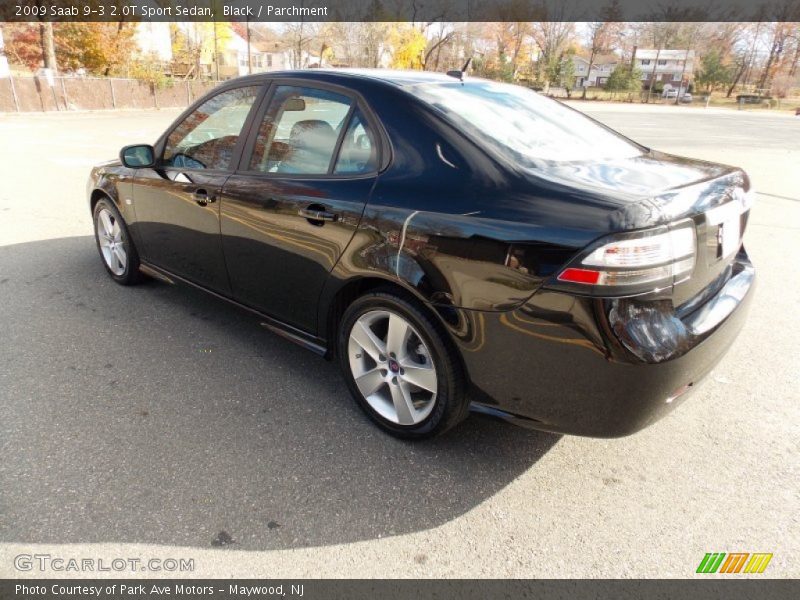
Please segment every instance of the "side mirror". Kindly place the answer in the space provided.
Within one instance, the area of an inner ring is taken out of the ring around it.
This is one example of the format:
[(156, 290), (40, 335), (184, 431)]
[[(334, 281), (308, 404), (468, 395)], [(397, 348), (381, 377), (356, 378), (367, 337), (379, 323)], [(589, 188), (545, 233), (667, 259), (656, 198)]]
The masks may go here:
[(120, 152), (120, 160), (125, 167), (132, 168), (140, 168), (153, 167), (155, 164), (155, 153), (154, 149), (151, 145), (141, 144), (124, 146)]

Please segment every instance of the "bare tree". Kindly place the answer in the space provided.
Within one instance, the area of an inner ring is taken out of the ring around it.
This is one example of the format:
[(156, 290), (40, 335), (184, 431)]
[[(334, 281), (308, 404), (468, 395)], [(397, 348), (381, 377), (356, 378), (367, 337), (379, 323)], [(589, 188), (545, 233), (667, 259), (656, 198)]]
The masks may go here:
[[(442, 49), (454, 39), (455, 35), (455, 31), (452, 23), (439, 22), (437, 23), (425, 23), (422, 28), (423, 32), (429, 40), (426, 50), (423, 57), (423, 70), (428, 70), (430, 66), (434, 71), (438, 72)], [(430, 31), (434, 29), (434, 24), (439, 26), (432, 35)]]
[(646, 101), (649, 103), (656, 80), (656, 75), (658, 63), (662, 51), (668, 48), (675, 40), (679, 31), (680, 23), (670, 22), (652, 22), (645, 25), (648, 41), (652, 43), (653, 47), (656, 51), (656, 55), (654, 60), (647, 92)]
[(757, 87), (766, 90), (780, 68), (784, 57), (784, 51), (790, 38), (793, 24), (780, 22), (770, 24), (771, 32), (771, 39), (770, 48), (767, 60), (763, 68)]
[(678, 89), (674, 104), (678, 105), (684, 90), (683, 83), (691, 52), (693, 51), (699, 37), (705, 28), (703, 23), (693, 22), (689, 23), (685, 23), (679, 33), (678, 38), (678, 45), (685, 47), (685, 52)]
[(284, 37), (290, 48), (291, 64), (292, 68), (296, 69), (300, 69), (308, 66), (308, 58), (310, 54), (312, 46), (316, 46), (316, 42), (320, 28), (319, 23), (314, 23), (302, 21), (298, 22), (286, 23), (284, 29)]
[(747, 69), (751, 56), (747, 43), (758, 26), (748, 23), (731, 21), (727, 22), (704, 23), (701, 27), (699, 33), (693, 37), (691, 44), (698, 56), (704, 56), (711, 52), (717, 53), (722, 63), (730, 67), (732, 77), (727, 90), (727, 98), (731, 95)]
[(537, 45), (540, 51), (539, 66), (540, 73), (542, 65), (548, 72), (552, 71), (567, 45), (573, 39), (575, 28), (573, 22), (551, 22), (536, 22), (532, 24), (531, 34)]
[[(594, 65), (595, 60), (600, 54), (604, 54), (610, 51), (614, 40), (617, 36), (621, 28), (620, 23), (616, 20), (610, 20), (590, 23), (588, 28), (590, 53), (587, 71), (587, 80), (591, 75), (591, 71)], [(582, 99), (586, 98), (588, 86), (583, 85)], [(619, 10), (615, 2), (612, 6), (614, 10)], [(610, 12), (604, 16), (615, 17)]]

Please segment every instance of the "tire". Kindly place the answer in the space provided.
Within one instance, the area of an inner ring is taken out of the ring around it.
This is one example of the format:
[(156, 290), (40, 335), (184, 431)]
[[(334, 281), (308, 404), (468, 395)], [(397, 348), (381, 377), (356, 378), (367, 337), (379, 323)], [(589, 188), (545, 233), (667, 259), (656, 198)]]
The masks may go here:
[(93, 212), (93, 221), (96, 244), (104, 267), (113, 280), (122, 285), (135, 285), (145, 278), (139, 270), (140, 263), (138, 253), (123, 218), (114, 204), (109, 198), (105, 197), (98, 200)]
[(466, 391), (466, 378), (460, 360), (448, 343), (441, 325), (414, 303), (392, 292), (376, 291), (356, 299), (343, 314), (337, 337), (337, 354), (341, 370), (351, 393), (364, 412), (385, 431), (397, 437), (409, 439), (421, 439), (441, 434), (467, 417), (469, 406)]

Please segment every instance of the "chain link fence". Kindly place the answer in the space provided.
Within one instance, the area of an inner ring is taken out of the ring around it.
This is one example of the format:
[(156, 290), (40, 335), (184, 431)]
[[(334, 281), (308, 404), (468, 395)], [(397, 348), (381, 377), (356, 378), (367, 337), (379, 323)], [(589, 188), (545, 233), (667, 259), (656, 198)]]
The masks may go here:
[(0, 112), (47, 112), (85, 110), (135, 109), (185, 107), (217, 85), (216, 81), (174, 80), (163, 86), (136, 79), (65, 77), (55, 77), (49, 80), (45, 77), (0, 77)]

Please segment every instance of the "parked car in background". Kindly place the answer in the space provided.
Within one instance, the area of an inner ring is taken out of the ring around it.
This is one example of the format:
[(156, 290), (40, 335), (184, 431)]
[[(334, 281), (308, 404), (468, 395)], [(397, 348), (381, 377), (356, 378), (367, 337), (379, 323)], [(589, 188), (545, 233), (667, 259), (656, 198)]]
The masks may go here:
[(664, 90), (662, 94), (662, 98), (674, 100), (677, 99), (680, 93), (680, 102), (686, 103), (690, 103), (692, 100), (692, 95), (688, 91), (680, 90), (678, 88), (670, 87)]
[(356, 402), (375, 423), (396, 436), (419, 438), (443, 432), (466, 417), (470, 408), (540, 430), (595, 436), (624, 436), (645, 427), (679, 404), (724, 355), (741, 328), (753, 293), (754, 269), (741, 242), (754, 193), (742, 169), (665, 154), (633, 142), (572, 109), (525, 88), (490, 81), (422, 72), (309, 70), (255, 75), (226, 82), (189, 107), (155, 143), (123, 147), (119, 159), (93, 168), (87, 189), (102, 265), (114, 281), (128, 286), (149, 277), (194, 285), (253, 313), (267, 328), (337, 363)]

